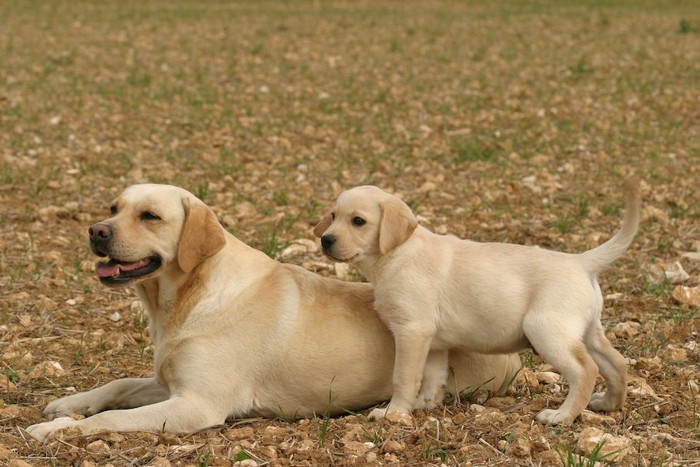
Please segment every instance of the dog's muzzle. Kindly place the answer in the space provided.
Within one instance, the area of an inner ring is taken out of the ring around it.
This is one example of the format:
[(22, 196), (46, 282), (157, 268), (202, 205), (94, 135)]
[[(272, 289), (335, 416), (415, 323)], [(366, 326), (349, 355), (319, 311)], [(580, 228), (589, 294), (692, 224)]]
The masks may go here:
[(113, 238), (114, 233), (112, 227), (106, 224), (98, 223), (89, 227), (89, 241), (92, 252), (98, 256), (105, 257), (109, 255), (109, 248)]
[(336, 242), (336, 238), (333, 234), (329, 234), (327, 235), (323, 235), (321, 238), (321, 244), (324, 251), (324, 252), (329, 253), (331, 249)]

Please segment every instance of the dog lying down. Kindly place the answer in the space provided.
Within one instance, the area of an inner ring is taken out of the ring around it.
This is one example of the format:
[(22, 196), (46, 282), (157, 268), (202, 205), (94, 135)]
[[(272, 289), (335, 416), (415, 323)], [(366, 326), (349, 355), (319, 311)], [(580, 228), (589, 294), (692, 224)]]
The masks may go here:
[[(212, 211), (192, 194), (178, 187), (146, 184), (129, 187), (112, 203), (110, 218), (89, 228), (91, 251), (107, 260), (97, 264), (96, 272), (102, 283), (112, 286), (129, 285), (135, 288), (149, 316), (149, 332), (155, 347), (153, 377), (116, 380), (98, 388), (49, 402), (44, 412), (49, 418), (64, 416), (26, 428), (33, 437), (43, 440), (61, 428), (76, 427), (84, 434), (106, 431), (192, 432), (223, 423), (229, 417), (255, 416), (296, 418), (358, 410), (389, 399), (394, 351), (393, 338), (373, 310), (373, 291), (371, 285), (324, 278), (296, 266), (282, 264), (236, 239), (221, 226)], [(449, 360), (454, 372), (448, 387), (459, 391), (480, 386), (493, 391), (503, 390), (521, 365), (517, 355), (493, 356), (458, 351), (450, 353)], [(86, 416), (80, 420), (64, 417), (73, 414)]]
[[(374, 409), (369, 416), (378, 419), (391, 412), (407, 414), (417, 406), (431, 404), (446, 378), (448, 369), (448, 350), (457, 348), (473, 352), (495, 353), (514, 352), (530, 346), (561, 372), (570, 385), (568, 396), (560, 409), (544, 409), (536, 417), (541, 423), (570, 424), (587, 405), (595, 411), (613, 411), (622, 408), (626, 395), (626, 362), (607, 340), (600, 319), (603, 301), (596, 275), (624, 253), (636, 234), (640, 213), (640, 195), (637, 181), (629, 181), (625, 214), (622, 228), (612, 239), (598, 247), (580, 254), (568, 254), (512, 244), (481, 243), (435, 234), (418, 224), (409, 207), (398, 198), (372, 186), (356, 187), (341, 194), (330, 211), (313, 230), (320, 237), (323, 250), (331, 259), (355, 264), (375, 286), (375, 308), (394, 335), (397, 349), (393, 378), (393, 395), (387, 409)], [(607, 383), (607, 392), (592, 394), (599, 370)]]

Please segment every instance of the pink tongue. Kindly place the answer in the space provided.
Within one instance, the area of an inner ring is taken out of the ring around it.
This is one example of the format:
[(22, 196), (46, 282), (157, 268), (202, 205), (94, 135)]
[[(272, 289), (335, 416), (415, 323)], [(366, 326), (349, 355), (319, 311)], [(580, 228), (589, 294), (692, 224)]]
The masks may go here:
[(110, 262), (108, 263), (98, 263), (96, 270), (98, 277), (108, 277), (117, 276), (119, 273), (119, 265), (116, 263)]
[(146, 266), (149, 262), (148, 258), (140, 261), (132, 263), (119, 263), (112, 261), (105, 263), (98, 263), (96, 270), (98, 277), (115, 277), (119, 276), (121, 271), (131, 271)]

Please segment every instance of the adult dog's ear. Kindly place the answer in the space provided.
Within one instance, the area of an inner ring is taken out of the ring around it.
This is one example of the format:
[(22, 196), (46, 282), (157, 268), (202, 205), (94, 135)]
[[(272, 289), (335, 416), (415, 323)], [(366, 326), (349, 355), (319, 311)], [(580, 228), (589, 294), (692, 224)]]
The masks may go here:
[(177, 263), (184, 272), (190, 272), (203, 261), (216, 253), (223, 248), (226, 242), (225, 231), (218, 221), (214, 213), (203, 203), (184, 198), (183, 203), (185, 214), (185, 220), (178, 250)]
[(332, 220), (331, 211), (329, 210), (327, 214), (320, 220), (313, 230), (314, 235), (319, 238), (321, 237), (331, 224)]
[(390, 198), (380, 203), (381, 213), (381, 217), (379, 229), (379, 250), (381, 255), (384, 255), (406, 241), (412, 234), (417, 227), (417, 220), (409, 207), (402, 201), (397, 198)]

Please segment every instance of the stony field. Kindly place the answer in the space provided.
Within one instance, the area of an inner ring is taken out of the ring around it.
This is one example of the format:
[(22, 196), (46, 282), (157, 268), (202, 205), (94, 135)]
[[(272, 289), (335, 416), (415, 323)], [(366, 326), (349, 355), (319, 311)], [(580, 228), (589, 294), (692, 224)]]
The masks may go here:
[[(694, 1), (372, 1), (61, 1), (0, 2), (0, 465), (92, 466), (363, 465), (565, 465), (700, 466), (700, 318), (700, 10)], [(319, 253), (311, 229), (336, 195), (346, 188), (370, 182), (402, 196), (430, 229), (476, 240), (514, 242), (570, 252), (585, 251), (610, 237), (621, 224), (623, 178), (633, 174), (642, 180), (643, 221), (631, 249), (600, 278), (606, 303), (602, 321), (614, 345), (629, 361), (629, 396), (623, 411), (609, 414), (584, 413), (570, 428), (541, 426), (532, 416), (546, 405), (560, 404), (568, 385), (533, 352), (522, 352), (523, 369), (505, 397), (468, 393), (431, 412), (416, 412), (414, 426), (367, 421), (367, 411), (339, 418), (294, 421), (241, 419), (196, 434), (112, 433), (82, 437), (69, 432), (43, 445), (22, 430), (43, 420), (41, 410), (52, 398), (97, 387), (117, 378), (151, 375), (153, 351), (140, 305), (133, 291), (100, 286), (87, 243), (87, 226), (108, 216), (111, 199), (124, 188), (136, 182), (172, 183), (188, 189), (213, 207), (222, 224), (241, 240), (275, 258), (347, 280), (362, 280), (357, 271), (335, 267)]]

